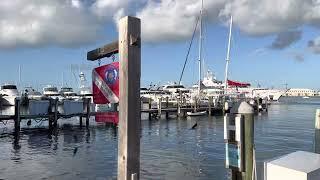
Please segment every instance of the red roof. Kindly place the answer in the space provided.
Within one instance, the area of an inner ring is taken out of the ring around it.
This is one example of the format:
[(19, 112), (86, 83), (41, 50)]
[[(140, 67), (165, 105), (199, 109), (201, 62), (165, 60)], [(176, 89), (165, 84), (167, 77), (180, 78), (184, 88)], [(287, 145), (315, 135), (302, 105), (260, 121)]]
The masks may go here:
[(228, 81), (228, 86), (243, 87), (247, 87), (251, 85), (250, 83), (237, 82), (237, 81), (228, 80), (227, 83)]

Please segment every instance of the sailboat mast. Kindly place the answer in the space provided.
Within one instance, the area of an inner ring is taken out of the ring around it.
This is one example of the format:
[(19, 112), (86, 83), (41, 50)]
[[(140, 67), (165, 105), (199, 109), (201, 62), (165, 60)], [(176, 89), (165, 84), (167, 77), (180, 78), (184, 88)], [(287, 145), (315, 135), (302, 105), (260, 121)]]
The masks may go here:
[(22, 78), (21, 73), (22, 69), (21, 71), (21, 65), (19, 64), (18, 72), (19, 74), (19, 81), (18, 79), (19, 86), (21, 86), (21, 82)]
[(229, 34), (228, 40), (227, 55), (226, 60), (225, 75), (225, 82), (224, 80), (225, 86), (224, 93), (225, 95), (228, 87), (228, 71), (230, 59), (230, 55), (231, 43), (232, 33), (232, 29), (233, 19), (231, 15), (230, 19)]
[(203, 37), (202, 30), (202, 20), (203, 16), (202, 18), (203, 12), (203, 0), (201, 2), (200, 18), (199, 37), (200, 35), (199, 40), (199, 61), (198, 59), (199, 63), (199, 74), (198, 89), (198, 95), (200, 95), (201, 87), (201, 73), (202, 75), (201, 71), (202, 61), (201, 63), (202, 59), (202, 41)]

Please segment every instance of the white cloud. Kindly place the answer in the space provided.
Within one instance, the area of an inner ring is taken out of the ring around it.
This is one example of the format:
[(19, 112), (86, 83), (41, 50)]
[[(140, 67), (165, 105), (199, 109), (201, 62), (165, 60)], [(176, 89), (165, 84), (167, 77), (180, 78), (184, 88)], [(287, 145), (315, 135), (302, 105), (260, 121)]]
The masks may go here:
[(253, 0), (234, 0), (227, 3), (225, 7), (221, 12), (221, 16), (232, 14), (235, 22), (238, 27), (244, 32), (250, 35), (268, 35), (287, 31), (291, 29), (295, 29), (306, 24), (311, 25), (320, 25), (320, 5), (319, 0)]
[[(105, 26), (118, 21), (122, 16), (131, 15), (140, 17), (142, 21), (142, 37), (145, 42), (153, 42), (178, 41), (188, 39), (192, 34), (196, 19), (199, 15), (201, 0), (0, 0), (0, 48), (7, 48), (21, 46), (34, 46), (49, 45), (68, 46), (77, 45), (97, 40), (98, 32)], [(288, 42), (275, 42), (283, 48), (295, 42), (301, 37), (299, 36), (294, 36), (295, 39), (290, 39), (289, 35), (285, 36), (286, 32), (290, 32), (295, 31), (305, 25), (308, 25), (320, 28), (320, 0), (208, 0), (204, 0), (204, 14), (206, 23), (225, 23), (231, 13), (233, 15), (235, 26), (250, 36), (265, 36), (276, 35), (275, 40), (284, 40)]]
[[(145, 41), (157, 42), (162, 41), (170, 41), (183, 40), (190, 37), (193, 31), (196, 21), (196, 20), (200, 13), (201, 1), (197, 0), (150, 0), (147, 4), (142, 10), (137, 13), (137, 16), (141, 18), (142, 22), (142, 34)], [(225, 0), (205, 0), (204, 5), (205, 11), (203, 15), (211, 21), (215, 21), (217, 18), (220, 10), (223, 6)]]
[(93, 16), (88, 13), (86, 9), (81, 8), (83, 4), (78, 0), (2, 0), (0, 3), (0, 48), (8, 48), (26, 46), (57, 45), (68, 46), (72, 46), (96, 40), (96, 33), (99, 28), (99, 25)]

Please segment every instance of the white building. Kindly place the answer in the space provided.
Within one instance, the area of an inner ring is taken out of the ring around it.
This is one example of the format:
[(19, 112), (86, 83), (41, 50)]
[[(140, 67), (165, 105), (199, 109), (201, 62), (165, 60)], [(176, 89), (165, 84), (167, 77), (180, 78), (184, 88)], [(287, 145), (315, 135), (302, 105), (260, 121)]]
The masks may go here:
[(289, 89), (286, 93), (286, 96), (314, 96), (318, 93), (315, 90), (302, 88), (293, 88)]

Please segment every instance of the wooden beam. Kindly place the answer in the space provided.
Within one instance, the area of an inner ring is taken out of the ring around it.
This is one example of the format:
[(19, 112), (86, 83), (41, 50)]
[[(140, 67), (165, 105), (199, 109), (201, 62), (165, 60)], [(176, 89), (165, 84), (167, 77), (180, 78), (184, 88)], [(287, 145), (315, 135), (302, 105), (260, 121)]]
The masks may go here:
[(119, 44), (118, 41), (115, 41), (102, 47), (88, 52), (87, 55), (87, 60), (92, 61), (94, 61), (105, 57), (109, 57), (113, 55), (118, 53), (118, 48)]
[(140, 112), (141, 108), (140, 101), (140, 88), (141, 66), (141, 24), (140, 19), (133, 17), (128, 17), (128, 16), (121, 19), (119, 23), (119, 56), (120, 66), (119, 70), (120, 86), (119, 111), (119, 121), (118, 152), (118, 180), (132, 180), (133, 177), (139, 180), (140, 174), (140, 137), (141, 129), (140, 124), (141, 119)]

